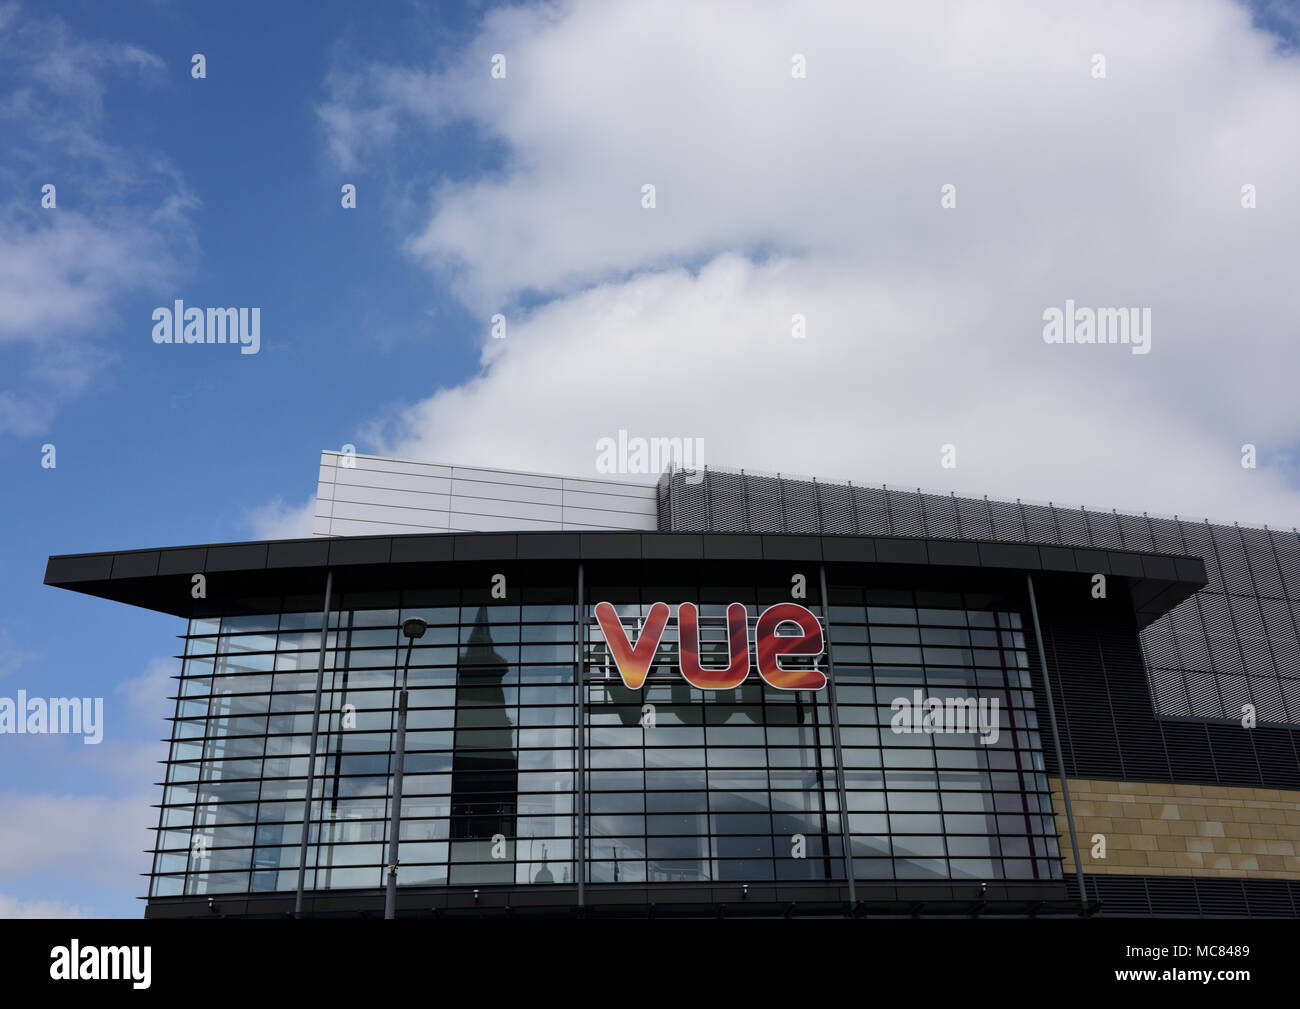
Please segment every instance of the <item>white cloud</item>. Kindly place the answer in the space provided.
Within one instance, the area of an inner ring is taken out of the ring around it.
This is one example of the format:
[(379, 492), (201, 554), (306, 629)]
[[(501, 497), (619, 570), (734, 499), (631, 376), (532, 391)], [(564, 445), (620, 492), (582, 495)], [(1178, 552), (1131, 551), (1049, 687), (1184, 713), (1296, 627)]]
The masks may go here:
[(14, 643), (13, 636), (7, 627), (0, 625), (0, 679), (22, 668), (35, 659), (40, 658), (40, 653), (20, 648)]
[(180, 660), (170, 656), (151, 658), (141, 676), (124, 681), (117, 686), (116, 693), (125, 696), (130, 711), (148, 727), (163, 730), (166, 726), (165, 720), (174, 714), (174, 702), (167, 699), (176, 692), (178, 683), (171, 678), (180, 674)]
[[(1300, 206), (1288, 198), (1300, 150), (1300, 59), (1280, 53), (1243, 7), (1223, 2), (1082, 3), (1024, 8), (989, 2), (872, 6), (846, 1), (799, 5), (702, 0), (653, 18), (636, 2), (606, 2), (495, 10), (461, 58), (442, 71), (380, 66), (354, 75), (321, 114), (337, 157), (383, 159), (385, 134), (467, 120), (508, 150), (500, 174), (439, 188), (427, 222), (412, 231), (407, 249), (435, 270), (449, 270), (472, 311), (510, 316), (509, 338), (485, 347), (482, 374), (413, 406), (375, 442), (380, 451), (425, 458), (591, 474), (596, 438), (617, 433), (705, 438), (709, 463), (1293, 525), (1300, 500), (1286, 473), (1300, 431), (1298, 293), (1290, 278), (1300, 246)], [(1069, 298), (1081, 305), (1151, 307), (1152, 351), (1044, 344), (1042, 313)], [(1241, 445), (1258, 446), (1260, 470), (1240, 468)], [(508, 78), (490, 78), (491, 53), (508, 54)], [(940, 446), (957, 445), (958, 469), (940, 469)], [(939, 208), (942, 184), (957, 185), (958, 209)], [(1241, 185), (1258, 187), (1259, 209), (1241, 209)], [(641, 185), (657, 185), (657, 209), (640, 208)], [(807, 340), (790, 338), (793, 314), (807, 316)], [(1092, 54), (1107, 56), (1106, 80), (1090, 76)], [(808, 79), (791, 79), (794, 53), (806, 56)]]
[(11, 880), (41, 876), (87, 881), (117, 887), (149, 868), (149, 855), (143, 852), (153, 846), (152, 828), (157, 825), (157, 810), (149, 806), (158, 796), (145, 792), (121, 798), (69, 795), (26, 795), (11, 792), (0, 796), (0, 806), (6, 813), (0, 820), (0, 875)]
[[(177, 173), (157, 152), (128, 150), (113, 144), (102, 114), (104, 93), (123, 74), (157, 80), (163, 60), (139, 47), (75, 38), (58, 19), (24, 18), (15, 6), (0, 11), (0, 124), (7, 141), (0, 150), (0, 191), (10, 194), (0, 204), (0, 357), (7, 380), (0, 390), (0, 432), (28, 436), (46, 430), (62, 405), (80, 395), (117, 359), (103, 336), (117, 321), (116, 312), (125, 295), (175, 281), (196, 246), (187, 213), (198, 204)], [(57, 207), (48, 210), (40, 205), (45, 183), (56, 185)]]
[(314, 493), (302, 506), (287, 505), (280, 496), (249, 511), (242, 524), (251, 531), (252, 538), (260, 540), (303, 538), (312, 536), (316, 504)]
[(0, 919), (76, 919), (90, 917), (80, 906), (51, 900), (30, 900), (26, 901), (0, 893)]

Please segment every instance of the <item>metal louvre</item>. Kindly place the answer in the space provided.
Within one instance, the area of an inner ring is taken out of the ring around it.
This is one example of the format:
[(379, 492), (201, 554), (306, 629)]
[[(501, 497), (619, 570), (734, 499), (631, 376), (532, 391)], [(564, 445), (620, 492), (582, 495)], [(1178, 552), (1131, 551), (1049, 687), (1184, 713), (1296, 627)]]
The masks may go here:
[(1053, 511), (1050, 506), (1035, 504), (1021, 504), (1021, 510), (1027, 538), (1030, 542), (1051, 543), (1060, 543)]
[(1083, 509), (1090, 532), (1091, 540), (1094, 546), (1112, 549), (1122, 549), (1122, 540), (1118, 520), (1115, 512), (1090, 511)]
[(841, 484), (818, 482), (815, 486), (819, 501), (819, 510), (822, 528), (818, 531), (832, 535), (851, 535), (856, 533), (855, 518), (852, 493), (850, 486)]
[(1019, 505), (1013, 502), (997, 501), (988, 501), (992, 519), (995, 539), (1008, 541), (1021, 542), (1026, 540), (1024, 524)]
[(1300, 643), (1296, 639), (1295, 630), (1290, 611), (1282, 599), (1260, 598), (1259, 602), (1265, 633), (1268, 639), (1278, 673), (1283, 676), (1300, 676)]
[(1149, 675), (1156, 708), (1165, 714), (1177, 717), (1190, 717), (1192, 713), (1187, 698), (1184, 678), (1180, 671), (1175, 669), (1152, 669)]
[(743, 478), (744, 482), (744, 492), (749, 528), (753, 531), (759, 530), (777, 533), (786, 532), (782, 504), (778, 485), (770, 479), (744, 474)]
[(1083, 514), (1082, 509), (1066, 509), (1059, 507), (1054, 508), (1057, 526), (1060, 532), (1060, 542), (1065, 545), (1085, 547), (1092, 546), (1086, 521)]
[(960, 538), (955, 500), (951, 496), (933, 495), (923, 495), (922, 502), (928, 536), (943, 538)]
[(1180, 522), (1184, 545), (1184, 552), (1202, 557), (1205, 561), (1208, 578), (1208, 584), (1203, 593), (1223, 594), (1224, 589), (1211, 534), (1208, 525), (1204, 523)]
[(1300, 680), (1284, 679), (1279, 682), (1285, 706), (1288, 712), (1289, 721), (1300, 722)]
[(1158, 690), (1154, 678), (1147, 687), (1158, 712), (1172, 716), (1240, 719), (1240, 705), (1254, 702), (1260, 719), (1300, 723), (1300, 685), (1286, 677), (1300, 678), (1300, 539), (1295, 530), (1281, 531), (1064, 506), (976, 498), (945, 493), (709, 469), (704, 482), (690, 485), (679, 471), (660, 483), (660, 527), (680, 531), (752, 532), (983, 539), (1195, 555), (1204, 559), (1210, 585), (1141, 632), (1146, 667), (1163, 670)]
[(890, 521), (888, 506), (883, 488), (857, 485), (852, 486), (859, 535), (893, 535), (893, 530)]
[(818, 511), (818, 501), (815, 484), (811, 481), (778, 478), (778, 491), (781, 502), (784, 527), (783, 531), (801, 534), (818, 534), (822, 532), (821, 518)]
[(1289, 531), (1270, 531), (1270, 540), (1279, 564), (1287, 599), (1300, 601), (1300, 535), (1294, 530)]
[(1221, 674), (1238, 674), (1244, 672), (1241, 655), (1227, 597), (1221, 594), (1203, 593), (1198, 597), (1209, 644), (1212, 664), (1215, 672)]
[(963, 538), (986, 539), (993, 539), (992, 523), (986, 500), (956, 497), (957, 518), (960, 528), (960, 534)]
[(1181, 552), (1181, 550), (1165, 550), (1154, 543), (1151, 526), (1146, 517), (1117, 513), (1116, 518), (1122, 543), (1123, 549), (1153, 552)]
[(1246, 559), (1248, 563), (1256, 594), (1262, 598), (1282, 599), (1285, 592), (1277, 560), (1269, 535), (1265, 530), (1248, 528), (1242, 528), (1238, 530), (1244, 544)]
[(1209, 527), (1222, 574), (1226, 592), (1238, 595), (1255, 595), (1255, 588), (1239, 531), (1233, 527)]
[(924, 537), (926, 534), (920, 494), (916, 491), (902, 491), (885, 487), (885, 496), (893, 535)]
[(1282, 699), (1280, 681), (1275, 677), (1249, 677), (1249, 688), (1255, 704), (1257, 720), (1263, 722), (1281, 722), (1287, 720), (1287, 709)]
[(1219, 681), (1213, 673), (1185, 670), (1184, 675), (1189, 703), (1193, 716), (1200, 718), (1223, 718), (1225, 710), (1219, 687)]
[[(1085, 885), (1089, 899), (1100, 901), (1099, 915), (1103, 917), (1213, 917), (1292, 918), (1300, 911), (1300, 883), (1278, 879), (1222, 879), (1195, 877), (1158, 877), (1119, 875), (1085, 875)], [(1071, 897), (1078, 900), (1078, 883), (1072, 876), (1065, 881)]]
[(1187, 553), (1180, 528), (1180, 524), (1176, 520), (1160, 517), (1149, 517), (1147, 521), (1151, 530), (1155, 550), (1159, 552), (1174, 553)]
[[(749, 526), (745, 509), (743, 480), (738, 474), (709, 471), (707, 483), (710, 505), (710, 519), (708, 531), (732, 532), (744, 532)], [(691, 529), (691, 525), (675, 525), (674, 530)]]

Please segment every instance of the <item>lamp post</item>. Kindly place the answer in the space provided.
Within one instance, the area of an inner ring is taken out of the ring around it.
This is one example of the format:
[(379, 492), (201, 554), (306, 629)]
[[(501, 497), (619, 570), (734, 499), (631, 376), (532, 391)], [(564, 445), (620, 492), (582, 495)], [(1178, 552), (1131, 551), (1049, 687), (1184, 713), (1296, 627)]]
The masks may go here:
[(409, 640), (404, 663), (399, 703), (393, 792), (389, 831), (388, 868), (386, 887), (384, 919), (395, 919), (400, 821), (408, 698), (407, 684), (413, 641), (423, 636), (428, 624), (422, 619), (412, 617), (402, 623), (402, 632)]

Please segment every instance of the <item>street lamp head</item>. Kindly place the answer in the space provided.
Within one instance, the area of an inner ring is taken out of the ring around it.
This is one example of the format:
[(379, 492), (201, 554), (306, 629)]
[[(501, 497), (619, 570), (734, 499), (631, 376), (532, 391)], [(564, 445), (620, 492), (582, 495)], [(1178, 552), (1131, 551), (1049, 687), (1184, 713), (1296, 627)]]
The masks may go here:
[(402, 627), (403, 634), (410, 639), (418, 639), (423, 636), (427, 628), (427, 621), (417, 617), (412, 617), (403, 622)]

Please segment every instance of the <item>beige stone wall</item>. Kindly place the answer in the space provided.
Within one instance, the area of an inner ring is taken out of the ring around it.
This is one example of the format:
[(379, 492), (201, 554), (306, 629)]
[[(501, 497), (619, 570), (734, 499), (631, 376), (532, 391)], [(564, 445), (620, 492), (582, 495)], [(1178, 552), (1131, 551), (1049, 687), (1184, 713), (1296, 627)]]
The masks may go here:
[[(1288, 879), (1300, 879), (1300, 791), (1141, 782), (1117, 782), (1069, 778), (1069, 788), (1084, 873)], [(1049, 780), (1065, 873), (1075, 872), (1059, 779)], [(1093, 834), (1106, 836), (1106, 858), (1091, 858)]]

